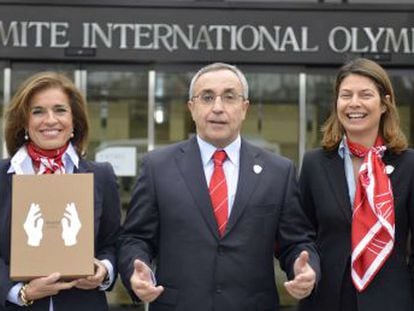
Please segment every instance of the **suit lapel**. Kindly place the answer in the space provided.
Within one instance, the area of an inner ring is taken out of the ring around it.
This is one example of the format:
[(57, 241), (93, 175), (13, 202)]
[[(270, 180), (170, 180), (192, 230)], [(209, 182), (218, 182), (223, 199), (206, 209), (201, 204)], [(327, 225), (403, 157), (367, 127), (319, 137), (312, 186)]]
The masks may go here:
[(89, 166), (87, 161), (83, 160), (85, 159), (80, 159), (79, 162), (79, 166), (77, 169), (75, 166), (74, 171), (74, 173), (85, 173), (92, 172), (92, 171)]
[(241, 148), (240, 153), (240, 158), (239, 175), (236, 194), (232, 209), (227, 227), (225, 233), (226, 234), (231, 231), (241, 216), (249, 201), (251, 195), (254, 191), (262, 175), (254, 173), (253, 169), (254, 165), (259, 165), (265, 170), (264, 164), (260, 160), (258, 156), (258, 152), (247, 143), (246, 141), (242, 140)]
[(217, 225), (214, 216), (204, 172), (202, 164), (200, 151), (195, 137), (181, 146), (179, 154), (175, 155), (175, 160), (187, 186), (189, 189), (196, 204), (213, 235), (218, 239), (219, 238)]
[(349, 223), (353, 222), (352, 221), (352, 207), (350, 203), (348, 192), (348, 188), (345, 175), (344, 164), (343, 159), (341, 159), (336, 150), (331, 152), (326, 153), (327, 162), (327, 166), (322, 166), (325, 168), (328, 179), (327, 181), (332, 189), (334, 194), (336, 198), (336, 203)]

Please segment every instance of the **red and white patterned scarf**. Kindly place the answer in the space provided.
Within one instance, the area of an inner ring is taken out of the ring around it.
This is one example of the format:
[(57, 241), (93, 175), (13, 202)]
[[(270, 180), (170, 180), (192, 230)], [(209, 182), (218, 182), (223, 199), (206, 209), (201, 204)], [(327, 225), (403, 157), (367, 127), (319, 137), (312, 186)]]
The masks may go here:
[(38, 147), (31, 142), (26, 145), (27, 147), (27, 151), (33, 162), (34, 167), (38, 170), (38, 174), (46, 174), (65, 173), (64, 164), (63, 166), (62, 157), (68, 147), (68, 143), (62, 147), (57, 149), (49, 150), (45, 150)]
[(394, 205), (392, 189), (389, 177), (386, 173), (384, 162), (382, 160), (382, 156), (386, 148), (381, 137), (378, 137), (373, 147), (369, 148), (347, 140), (347, 143), (350, 151), (353, 155), (364, 159), (359, 171), (353, 208), (352, 229), (352, 246), (351, 273), (353, 282), (357, 290), (361, 292), (366, 288), (384, 264), (391, 253), (394, 245), (395, 227)]

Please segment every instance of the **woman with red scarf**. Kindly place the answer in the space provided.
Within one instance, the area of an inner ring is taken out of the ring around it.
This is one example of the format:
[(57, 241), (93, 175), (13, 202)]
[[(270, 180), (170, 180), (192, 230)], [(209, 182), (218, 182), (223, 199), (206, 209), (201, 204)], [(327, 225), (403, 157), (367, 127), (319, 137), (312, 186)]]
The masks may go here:
[[(89, 127), (85, 99), (70, 80), (64, 76), (53, 72), (42, 72), (31, 77), (23, 83), (13, 98), (6, 112), (5, 130), (6, 146), (11, 159), (0, 160), (0, 310), (51, 310), (55, 311), (68, 310), (107, 310), (108, 307), (104, 291), (112, 288), (116, 275), (116, 253), (115, 248), (120, 226), (120, 202), (117, 187), (117, 182), (112, 167), (107, 163), (96, 163), (84, 159), (87, 144)], [(10, 249), (11, 180), (13, 174), (69, 174), (86, 172), (94, 174), (95, 254), (95, 275), (84, 278), (68, 281), (62, 281), (58, 272), (47, 276), (33, 279), (28, 282), (13, 282), (9, 277)]]
[(335, 85), (335, 101), (329, 118), (323, 128), (322, 148), (310, 151), (304, 157), (300, 179), (304, 208), (317, 233), (317, 244), (320, 250), (322, 275), (318, 287), (310, 297), (301, 301), (299, 307), (301, 311), (384, 311), (394, 310), (403, 311), (414, 310), (414, 272), (412, 263), (414, 247), (409, 238), (414, 232), (414, 152), (407, 148), (407, 141), (400, 128), (394, 93), (389, 77), (383, 68), (373, 61), (361, 58), (345, 64), (338, 72)]

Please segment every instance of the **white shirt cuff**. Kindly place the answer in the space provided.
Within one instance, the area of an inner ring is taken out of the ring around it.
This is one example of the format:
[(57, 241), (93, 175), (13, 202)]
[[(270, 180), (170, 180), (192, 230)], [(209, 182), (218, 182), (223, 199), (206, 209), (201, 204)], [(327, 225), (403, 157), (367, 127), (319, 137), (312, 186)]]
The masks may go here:
[(7, 300), (10, 302), (20, 306), (23, 306), (23, 303), (20, 301), (19, 294), (20, 289), (23, 287), (23, 283), (21, 282), (20, 282), (16, 284), (9, 290), (7, 297)]
[(114, 280), (114, 270), (113, 266), (109, 260), (105, 259), (99, 261), (106, 267), (108, 273), (108, 277), (110, 277), (99, 286), (99, 290), (101, 290), (103, 291), (109, 288), (113, 282)]

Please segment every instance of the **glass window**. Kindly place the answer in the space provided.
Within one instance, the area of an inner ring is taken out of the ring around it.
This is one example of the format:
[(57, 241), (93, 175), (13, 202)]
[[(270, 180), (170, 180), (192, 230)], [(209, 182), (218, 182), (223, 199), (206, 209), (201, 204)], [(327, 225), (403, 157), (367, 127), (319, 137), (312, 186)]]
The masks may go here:
[(414, 140), (414, 124), (412, 121), (414, 118), (414, 108), (413, 110), (414, 103), (413, 99), (414, 89), (414, 73), (407, 71), (398, 71), (388, 70), (394, 89), (400, 120), (401, 127), (409, 142), (410, 146), (413, 146)]
[(154, 125), (155, 133), (155, 148), (165, 145), (180, 141), (188, 138), (195, 133), (195, 128), (192, 121), (191, 116), (187, 108), (188, 95), (188, 91), (193, 72), (186, 72), (181, 70), (177, 72), (165, 71), (156, 71), (155, 90)]
[(0, 140), (0, 151), (1, 159), (5, 153), (4, 129), (4, 116), (5, 112), (4, 93), (4, 71), (5, 65), (4, 67), (2, 63), (0, 63), (0, 127), (1, 131)]
[[(273, 2), (278, 3), (282, 2), (287, 3), (316, 3), (320, 1), (321, 0), (260, 0), (260, 2)], [(224, 0), (227, 2), (254, 2), (251, 0)]]
[[(298, 163), (299, 117), (299, 77), (298, 72), (282, 72), (276, 68), (271, 72), (257, 72), (257, 70), (241, 68), (246, 74), (249, 85), (249, 93), (250, 107), (242, 128), (242, 136), (252, 143), (276, 153), (280, 154), (293, 160), (297, 166)], [(282, 306), (289, 306), (296, 305), (296, 301), (287, 293), (283, 285), (286, 280), (285, 274), (281, 269), (277, 260), (275, 260), (275, 273), (278, 291), (280, 295), (280, 302)]]
[(12, 65), (11, 82), (11, 96), (13, 96), (19, 87), (26, 79), (35, 74), (42, 71), (55, 71), (64, 74), (68, 77), (73, 80), (74, 76), (74, 72), (77, 66), (73, 65), (64, 64), (56, 63), (39, 63), (34, 64), (30, 63), (15, 63)]
[(298, 142), (299, 128), (298, 124), (299, 116), (299, 82), (298, 73), (278, 73), (276, 68), (274, 73), (255, 73), (250, 71), (246, 74), (250, 88), (250, 106), (249, 111), (243, 125), (242, 132), (244, 137), (256, 144), (287, 157), (298, 163)]
[(307, 74), (306, 93), (306, 149), (319, 148), (322, 137), (321, 127), (327, 119), (330, 113), (333, 100), (333, 88), (335, 76), (335, 70), (324, 72)]
[(94, 157), (97, 148), (99, 149), (102, 144), (121, 145), (127, 143), (133, 143), (138, 147), (140, 152), (147, 150), (147, 103), (148, 93), (147, 72), (133, 72), (110, 70), (97, 70), (88, 70), (87, 81), (87, 96), (89, 117), (91, 122), (90, 144), (88, 152), (90, 158)]
[(88, 112), (91, 126), (89, 138), (88, 158), (94, 160), (99, 151), (107, 157), (121, 148), (127, 152), (132, 148), (133, 153), (125, 159), (128, 163), (125, 169), (120, 172), (112, 160), (116, 172), (120, 179), (121, 200), (125, 211), (128, 202), (131, 189), (139, 168), (141, 158), (147, 151), (147, 116), (148, 80), (146, 71), (126, 71), (98, 68), (88, 70), (87, 79), (87, 94)]
[(347, 0), (348, 3), (362, 3), (373, 4), (377, 4), (381, 3), (382, 4), (386, 3), (393, 4), (413, 4), (414, 2), (413, 0)]
[[(141, 68), (135, 68), (127, 70), (99, 67), (87, 69), (87, 94), (88, 110), (91, 128), (89, 136), (90, 140), (87, 157), (94, 160), (98, 153), (110, 158), (116, 162), (110, 161), (113, 165), (118, 178), (122, 207), (122, 219), (125, 215), (132, 189), (136, 179), (142, 157), (147, 151), (148, 142), (147, 138), (148, 110), (148, 76), (147, 71)], [(119, 278), (113, 290), (107, 294), (109, 304), (113, 306), (130, 305), (131, 301)], [(119, 149), (123, 154), (122, 162), (129, 163), (121, 171), (117, 164), (119, 160)], [(132, 154), (128, 152), (132, 150)]]

